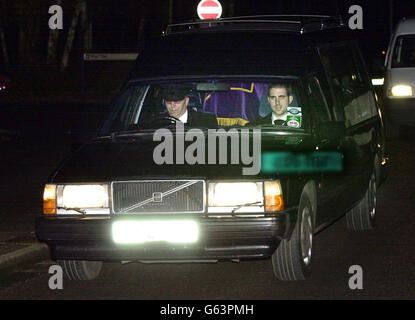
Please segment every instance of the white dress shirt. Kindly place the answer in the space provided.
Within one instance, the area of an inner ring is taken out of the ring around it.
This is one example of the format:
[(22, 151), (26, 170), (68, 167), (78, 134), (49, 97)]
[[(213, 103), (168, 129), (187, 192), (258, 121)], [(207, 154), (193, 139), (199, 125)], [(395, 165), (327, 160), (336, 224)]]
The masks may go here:
[(188, 119), (188, 110), (186, 110), (184, 114), (180, 117), (179, 118), (180, 121), (184, 123), (187, 123)]
[(286, 121), (287, 117), (287, 113), (286, 113), (281, 117), (282, 116), (278, 117), (272, 112), (272, 124), (274, 124), (274, 121), (277, 120), (282, 120)]

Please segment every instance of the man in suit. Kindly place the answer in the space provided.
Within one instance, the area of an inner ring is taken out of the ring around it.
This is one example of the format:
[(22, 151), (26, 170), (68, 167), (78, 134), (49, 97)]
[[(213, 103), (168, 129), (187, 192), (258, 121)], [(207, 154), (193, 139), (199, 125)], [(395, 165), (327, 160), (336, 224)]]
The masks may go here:
[(285, 83), (272, 83), (268, 85), (268, 96), (267, 98), (271, 108), (272, 112), (263, 118), (250, 122), (249, 125), (255, 126), (256, 125), (272, 124), (276, 125), (285, 126), (287, 125), (287, 117), (288, 113), (287, 111), (289, 104), (291, 104), (293, 100), (293, 97), (290, 85)]
[(190, 89), (183, 85), (169, 85), (163, 89), (162, 96), (164, 100), (169, 116), (173, 117), (190, 126), (198, 127), (213, 128), (217, 128), (218, 123), (215, 115), (210, 113), (205, 113), (196, 111), (192, 108), (188, 108), (189, 100), (189, 96)]

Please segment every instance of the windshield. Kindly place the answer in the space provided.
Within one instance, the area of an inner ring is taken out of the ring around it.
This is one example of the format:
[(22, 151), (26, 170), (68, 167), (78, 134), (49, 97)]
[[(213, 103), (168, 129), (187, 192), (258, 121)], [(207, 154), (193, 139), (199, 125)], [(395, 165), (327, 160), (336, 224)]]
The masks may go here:
[(268, 81), (238, 81), (214, 80), (210, 79), (197, 81), (160, 83), (155, 82), (135, 84), (130, 85), (119, 98), (113, 111), (102, 129), (101, 134), (110, 134), (116, 132), (136, 131), (143, 129), (155, 129), (168, 126), (180, 121), (184, 123), (186, 127), (211, 128), (226, 127), (258, 126), (274, 126), (299, 129), (303, 128), (301, 105), (298, 92), (299, 88), (298, 81), (285, 79)]
[(405, 36), (399, 36), (396, 41), (395, 44), (394, 52), (392, 60), (392, 68), (415, 68), (415, 35), (407, 35)]

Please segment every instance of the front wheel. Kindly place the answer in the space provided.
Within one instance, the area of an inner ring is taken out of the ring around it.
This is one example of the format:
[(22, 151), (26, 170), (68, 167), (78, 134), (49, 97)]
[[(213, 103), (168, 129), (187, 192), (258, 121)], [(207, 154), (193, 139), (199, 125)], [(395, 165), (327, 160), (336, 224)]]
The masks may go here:
[(298, 213), (298, 217), (296, 225), (290, 239), (289, 240), (285, 239), (280, 242), (280, 244), (272, 256), (272, 260), (274, 275), (279, 279), (285, 281), (289, 281), (304, 280), (310, 276), (310, 271), (312, 255), (313, 235), (314, 226), (311, 202), (306, 194), (303, 194), (301, 198)]
[(58, 260), (59, 265), (61, 266), (66, 276), (69, 280), (92, 280), (98, 277), (100, 273), (102, 266), (102, 261), (94, 261), (62, 260)]

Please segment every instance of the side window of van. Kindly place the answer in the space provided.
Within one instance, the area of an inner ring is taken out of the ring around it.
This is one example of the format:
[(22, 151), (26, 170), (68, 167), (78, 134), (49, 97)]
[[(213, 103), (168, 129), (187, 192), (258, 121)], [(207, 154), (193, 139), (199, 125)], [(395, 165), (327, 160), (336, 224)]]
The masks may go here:
[(340, 107), (344, 112), (344, 118), (346, 127), (350, 127), (370, 118), (376, 114), (376, 106), (374, 96), (371, 90), (368, 77), (365, 71), (363, 63), (357, 50), (354, 46), (348, 45), (344, 45), (335, 47), (322, 49), (320, 52), (323, 65), (327, 74), (335, 97)]
[(403, 35), (405, 36), (400, 36), (396, 39), (395, 46), (392, 59), (392, 68), (411, 68), (415, 67), (415, 35)]

